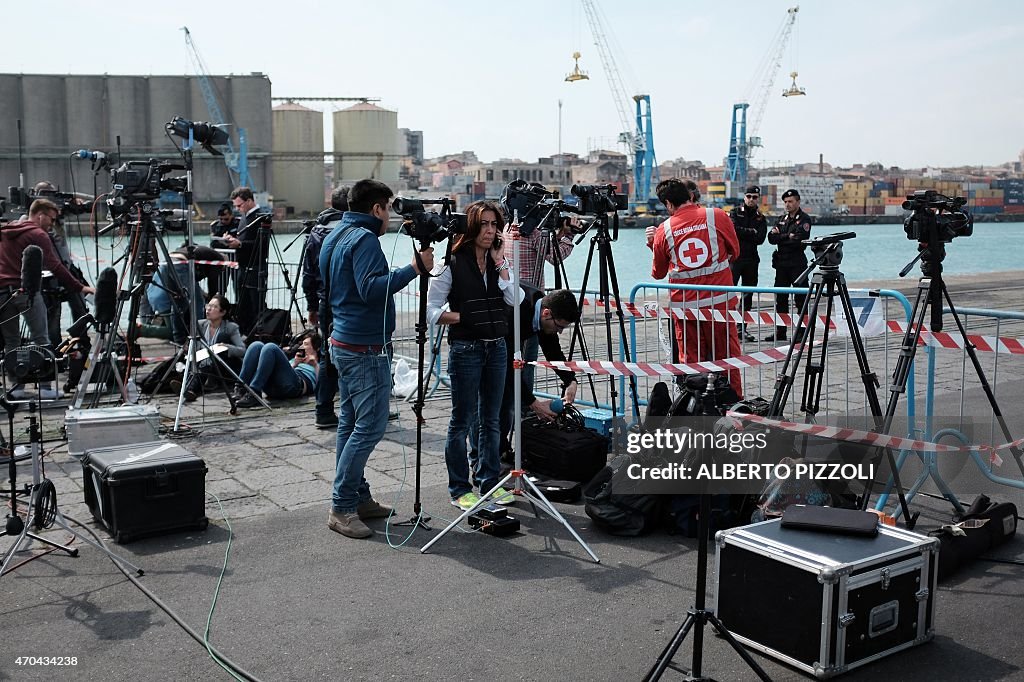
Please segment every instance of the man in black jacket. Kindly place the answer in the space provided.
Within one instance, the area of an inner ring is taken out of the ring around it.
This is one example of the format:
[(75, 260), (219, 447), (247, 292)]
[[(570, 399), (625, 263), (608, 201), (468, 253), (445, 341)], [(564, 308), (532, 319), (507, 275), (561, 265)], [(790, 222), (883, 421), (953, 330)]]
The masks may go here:
[[(338, 186), (331, 194), (331, 208), (324, 210), (318, 217), (317, 222), (306, 239), (302, 268), (302, 288), (306, 301), (308, 326), (319, 328), (324, 344), (321, 357), (331, 358), (327, 341), (330, 337), (332, 317), (324, 290), (324, 284), (319, 265), (320, 252), (324, 240), (339, 224), (344, 213), (348, 208), (348, 187)], [(324, 375), (317, 383), (315, 393), (316, 398), (315, 423), (317, 429), (333, 429), (337, 427), (338, 417), (334, 407), (334, 400), (338, 390), (338, 371), (332, 362), (325, 362), (320, 365)]]
[(266, 303), (271, 215), (261, 211), (254, 198), (252, 190), (247, 187), (237, 187), (231, 194), (232, 203), (241, 215), (237, 236), (226, 236), (223, 241), (236, 250), (236, 259), (238, 266), (236, 320), (244, 334), (248, 335), (260, 314), (268, 307)]
[[(772, 262), (776, 271), (774, 287), (792, 287), (795, 280), (807, 268), (806, 247), (802, 242), (810, 238), (812, 222), (810, 218), (800, 207), (800, 193), (794, 189), (789, 189), (782, 195), (786, 208), (786, 212), (767, 235), (768, 242), (777, 246), (777, 250), (773, 255)], [(789, 294), (776, 294), (776, 313), (781, 314), (789, 314)], [(767, 342), (786, 341), (786, 326), (777, 326), (775, 334), (764, 339)], [(794, 294), (797, 315), (802, 309), (806, 296), (802, 294)], [(796, 343), (800, 342), (800, 338), (795, 338)]]
[[(754, 185), (746, 189), (744, 203), (733, 208), (730, 217), (733, 223), (740, 244), (740, 256), (732, 264), (731, 268), (735, 285), (757, 287), (759, 261), (758, 246), (765, 242), (767, 231), (767, 222), (759, 207), (760, 191), (758, 186)], [(753, 293), (745, 293), (742, 298), (742, 306), (741, 310), (744, 314), (752, 308)], [(747, 330), (745, 321), (739, 325), (740, 334), (745, 341), (752, 342), (756, 340)]]

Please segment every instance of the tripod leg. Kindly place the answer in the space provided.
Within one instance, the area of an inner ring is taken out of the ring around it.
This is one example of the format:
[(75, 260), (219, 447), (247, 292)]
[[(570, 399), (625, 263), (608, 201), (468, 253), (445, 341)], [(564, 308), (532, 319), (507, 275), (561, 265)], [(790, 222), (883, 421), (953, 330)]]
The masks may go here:
[[(782, 415), (791, 390), (795, 382), (795, 378), (804, 353), (810, 344), (806, 343), (801, 344), (791, 343), (778, 378), (775, 385), (768, 415), (777, 417)], [(821, 295), (821, 284), (820, 273), (815, 273), (810, 284), (808, 294), (805, 298), (799, 314), (801, 320), (806, 315), (810, 305), (817, 310)]]
[[(1014, 439), (1004, 418), (999, 405), (979, 360), (974, 346), (968, 339), (966, 329), (955, 308), (944, 282), (940, 282), (941, 290), (964, 342), (964, 347), (971, 360), (974, 369), (1002, 433), (1007, 442), (1013, 441)], [(1015, 446), (1009, 449), (1023, 475), (1024, 473), (1024, 462), (1022, 462), (1022, 453), (1019, 447)]]
[(692, 611), (690, 612), (668, 644), (658, 657), (654, 665), (643, 678), (644, 682), (652, 682), (660, 680), (666, 668), (671, 667), (673, 659), (679, 648), (696, 622), (696, 618)]
[(752, 670), (757, 674), (759, 678), (765, 682), (771, 682), (771, 678), (747, 650), (742, 646), (713, 613), (708, 613), (705, 617), (715, 630), (737, 653)]

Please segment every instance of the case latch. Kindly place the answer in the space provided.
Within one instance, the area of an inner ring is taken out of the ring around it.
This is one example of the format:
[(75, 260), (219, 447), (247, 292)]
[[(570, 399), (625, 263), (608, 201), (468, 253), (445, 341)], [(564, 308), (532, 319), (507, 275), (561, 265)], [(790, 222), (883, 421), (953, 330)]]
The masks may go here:
[(916, 601), (920, 602), (924, 601), (928, 599), (930, 595), (929, 589), (925, 588), (915, 593)]
[(855, 614), (849, 612), (838, 618), (838, 624), (840, 628), (845, 628), (853, 623), (856, 619)]
[(881, 584), (881, 588), (883, 591), (888, 589), (890, 584), (891, 577), (889, 568), (883, 568), (880, 572)]

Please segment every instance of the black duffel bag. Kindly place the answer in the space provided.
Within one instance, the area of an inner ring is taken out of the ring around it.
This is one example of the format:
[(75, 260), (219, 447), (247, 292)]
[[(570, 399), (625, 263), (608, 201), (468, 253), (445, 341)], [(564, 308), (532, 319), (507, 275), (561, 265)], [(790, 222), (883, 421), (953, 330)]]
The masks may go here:
[(543, 475), (550, 478), (584, 483), (590, 481), (607, 463), (609, 439), (582, 425), (582, 418), (574, 408), (567, 407), (555, 422), (547, 422), (533, 416), (522, 419), (523, 467), (530, 473)]

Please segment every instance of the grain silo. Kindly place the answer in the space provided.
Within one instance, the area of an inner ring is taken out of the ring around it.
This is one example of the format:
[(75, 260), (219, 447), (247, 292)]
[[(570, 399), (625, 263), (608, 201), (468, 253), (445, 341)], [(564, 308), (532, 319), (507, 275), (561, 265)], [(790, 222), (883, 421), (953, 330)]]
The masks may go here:
[(296, 215), (306, 213), (315, 215), (325, 208), (325, 185), (323, 113), (292, 102), (288, 102), (274, 107), (272, 113), (272, 192), (275, 209), (284, 205), (287, 214)]
[(335, 184), (350, 184), (360, 179), (371, 178), (387, 183), (397, 183), (399, 176), (399, 159), (401, 152), (398, 147), (397, 112), (388, 110), (367, 102), (362, 102), (348, 108), (334, 113), (333, 118), (335, 166)]

